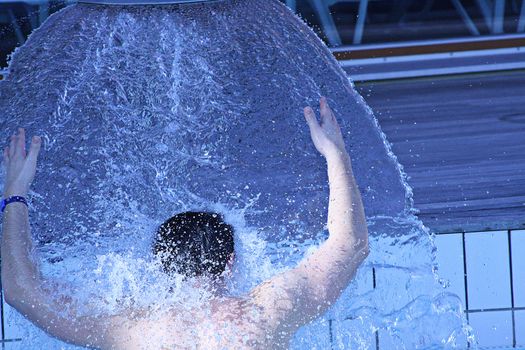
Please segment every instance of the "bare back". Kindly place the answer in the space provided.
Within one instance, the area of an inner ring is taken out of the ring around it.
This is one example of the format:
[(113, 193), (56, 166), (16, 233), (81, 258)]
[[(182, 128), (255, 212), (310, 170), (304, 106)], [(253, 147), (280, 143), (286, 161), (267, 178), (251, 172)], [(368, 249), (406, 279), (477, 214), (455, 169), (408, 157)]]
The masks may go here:
[(292, 334), (277, 332), (278, 326), (269, 321), (264, 319), (264, 312), (258, 307), (245, 299), (235, 298), (214, 299), (207, 308), (195, 308), (182, 312), (170, 311), (160, 316), (152, 316), (134, 321), (122, 321), (118, 327), (119, 333), (108, 349), (124, 350), (169, 349), (202, 350), (245, 349), (287, 349)]

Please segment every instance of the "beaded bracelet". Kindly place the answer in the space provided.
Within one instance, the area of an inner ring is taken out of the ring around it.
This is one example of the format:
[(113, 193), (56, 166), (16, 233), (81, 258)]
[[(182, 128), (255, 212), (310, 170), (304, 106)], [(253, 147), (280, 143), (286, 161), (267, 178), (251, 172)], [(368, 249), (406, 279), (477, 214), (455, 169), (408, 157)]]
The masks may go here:
[(1, 209), (1, 212), (5, 212), (4, 211), (7, 205), (12, 203), (19, 202), (23, 203), (27, 206), (28, 206), (27, 201), (24, 197), (20, 196), (12, 196), (5, 199), (3, 199), (0, 205)]

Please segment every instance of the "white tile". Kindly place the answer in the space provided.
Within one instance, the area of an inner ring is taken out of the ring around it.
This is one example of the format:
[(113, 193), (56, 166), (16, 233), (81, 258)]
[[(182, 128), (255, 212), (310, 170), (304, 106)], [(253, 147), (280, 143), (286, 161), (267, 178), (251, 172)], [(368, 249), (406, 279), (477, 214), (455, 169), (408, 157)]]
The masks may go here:
[(296, 333), (291, 341), (289, 349), (292, 350), (301, 350), (307, 348), (314, 350), (323, 350), (331, 347), (329, 323), (328, 318), (324, 317), (319, 319), (318, 319), (306, 326), (300, 328)]
[(508, 248), (508, 236), (506, 231), (497, 231), (493, 232), (466, 233), (465, 237), (467, 286), (469, 309), (483, 309), (511, 307), (510, 276), (510, 272)]
[(469, 313), (469, 324), (473, 327), (477, 342), (480, 347), (496, 347), (513, 346), (512, 317), (512, 311), (488, 311), (486, 312)]
[(514, 297), (515, 307), (525, 307), (525, 230), (511, 231), (512, 255), (513, 277)]
[[(414, 278), (410, 271), (402, 267), (388, 266), (390, 267), (383, 266), (385, 267), (376, 267), (376, 285), (375, 296), (381, 300), (389, 300), (384, 306), (383, 312), (389, 313), (402, 308), (414, 300), (414, 296), (410, 292), (404, 293), (398, 291), (405, 291), (412, 282)], [(416, 282), (420, 283), (422, 282), (418, 281)]]
[(436, 261), (438, 265), (438, 274), (440, 278), (446, 281), (446, 291), (457, 295), (462, 301), (463, 308), (465, 308), (465, 294), (464, 271), (463, 254), (462, 233), (456, 234), (445, 234), (435, 236), (435, 242), (437, 249)]
[(28, 345), (24, 345), (21, 341), (6, 341), (6, 342), (2, 344), (2, 350), (27, 350), (23, 348), (27, 346)]
[[(374, 292), (373, 271), (371, 265), (365, 265), (360, 268), (357, 275), (348, 288), (346, 288), (332, 309), (332, 327), (331, 335), (334, 349), (351, 349), (376, 350), (375, 343), (375, 336), (370, 330), (372, 327), (370, 319), (347, 319), (353, 316), (346, 311), (369, 306), (369, 295)], [(302, 349), (311, 348), (311, 344), (306, 344)], [(368, 321), (368, 325), (363, 323)]]
[[(457, 327), (450, 328), (444, 323), (449, 318), (441, 316), (441, 320), (437, 320), (440, 316), (435, 313), (432, 317), (435, 322), (428, 322), (428, 318), (424, 323), (430, 323), (424, 328), (418, 322), (413, 322), (409, 325), (402, 326), (397, 329), (380, 329), (378, 332), (378, 340), (379, 350), (412, 349), (449, 349), (467, 350), (468, 346), (467, 337), (459, 331)], [(360, 349), (357, 347), (351, 347), (347, 349)], [(446, 345), (443, 344), (444, 341), (448, 341)], [(457, 324), (456, 320), (453, 320), (454, 324)], [(436, 330), (430, 327), (438, 327)]]
[(373, 270), (371, 266), (362, 266), (358, 271), (356, 277), (352, 283), (356, 284), (355, 285), (355, 289), (354, 294), (360, 296), (371, 292), (374, 288), (374, 283)]
[(380, 350), (391, 349), (395, 349), (402, 348), (403, 345), (400, 343), (399, 339), (386, 330), (385, 329), (381, 329), (378, 333), (378, 346)]
[[(372, 350), (376, 350), (376, 344), (375, 335), (371, 330), (371, 324), (363, 324), (363, 322), (370, 322), (367, 320), (357, 319), (334, 321), (332, 324), (332, 338), (333, 340), (332, 349), (353, 349)], [(308, 346), (302, 349), (310, 348)]]
[(373, 292), (374, 288), (373, 275), (373, 271), (371, 266), (363, 266), (359, 269), (357, 274), (348, 287), (343, 291), (336, 304), (336, 308), (340, 309), (345, 308), (352, 308), (359, 307), (355, 305), (356, 299), (362, 301), (367, 301), (366, 295)]
[(525, 310), (521, 310), (519, 311), (515, 311), (515, 321), (516, 341), (516, 346), (523, 347), (525, 348)]

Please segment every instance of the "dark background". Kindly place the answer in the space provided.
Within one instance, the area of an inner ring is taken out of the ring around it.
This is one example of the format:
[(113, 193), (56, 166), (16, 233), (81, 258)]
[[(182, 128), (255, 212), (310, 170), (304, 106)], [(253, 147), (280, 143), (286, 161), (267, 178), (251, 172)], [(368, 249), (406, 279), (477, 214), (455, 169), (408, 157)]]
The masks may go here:
[[(370, 0), (366, 17), (362, 44), (368, 44), (440, 39), (472, 36), (453, 1), (447, 0), (384, 0), (380, 1)], [(0, 67), (5, 68), (7, 64), (7, 56), (36, 28), (51, 14), (74, 2), (71, 1), (53, 0), (49, 1), (35, 0), (31, 1), (0, 1)], [(347, 1), (338, 1), (329, 7), (343, 45), (351, 45), (360, 1)], [(328, 38), (324, 35), (318, 13), (314, 9), (314, 0), (297, 0), (297, 12), (326, 42)], [(459, 2), (467, 12), (479, 31), (479, 35), (491, 35), (491, 31), (483, 17), (478, 0), (464, 0)], [(502, 34), (509, 34), (516, 33), (522, 2), (518, 0), (507, 0), (505, 3), (504, 30)], [(331, 3), (336, 1), (324, 2)]]

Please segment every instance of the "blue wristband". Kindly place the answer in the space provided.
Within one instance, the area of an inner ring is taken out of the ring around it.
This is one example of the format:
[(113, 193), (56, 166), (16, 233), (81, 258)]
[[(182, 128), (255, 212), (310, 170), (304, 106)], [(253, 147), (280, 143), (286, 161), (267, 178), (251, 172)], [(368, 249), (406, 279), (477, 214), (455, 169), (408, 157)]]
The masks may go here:
[(24, 203), (27, 207), (28, 206), (27, 201), (24, 197), (20, 196), (12, 196), (5, 199), (3, 199), (0, 206), (1, 206), (1, 212), (4, 212), (5, 209), (8, 204), (18, 202)]

